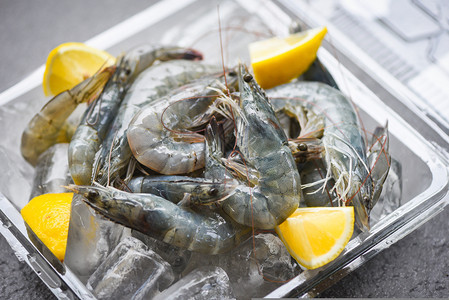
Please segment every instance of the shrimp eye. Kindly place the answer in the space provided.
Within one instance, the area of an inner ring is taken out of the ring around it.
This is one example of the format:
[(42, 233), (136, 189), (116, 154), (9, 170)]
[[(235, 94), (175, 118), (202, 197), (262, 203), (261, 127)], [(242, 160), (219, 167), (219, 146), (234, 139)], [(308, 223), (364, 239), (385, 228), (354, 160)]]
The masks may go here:
[(243, 80), (248, 83), (252, 81), (251, 80), (253, 79), (253, 76), (251, 74), (247, 73), (243, 76)]
[(368, 203), (369, 205), (370, 200), (369, 196), (365, 195), (363, 198), (363, 199), (366, 204), (366, 207)]
[(86, 198), (90, 199), (94, 199), (98, 197), (99, 195), (100, 194), (96, 191), (89, 191), (87, 194)]
[(228, 75), (231, 76), (236, 76), (237, 74), (234, 70), (230, 70), (232, 71), (229, 71)]
[(209, 190), (208, 194), (211, 196), (216, 196), (218, 193), (218, 189), (214, 188), (213, 188)]
[(303, 143), (302, 143), (298, 145), (298, 149), (301, 151), (307, 151), (308, 147), (307, 144)]

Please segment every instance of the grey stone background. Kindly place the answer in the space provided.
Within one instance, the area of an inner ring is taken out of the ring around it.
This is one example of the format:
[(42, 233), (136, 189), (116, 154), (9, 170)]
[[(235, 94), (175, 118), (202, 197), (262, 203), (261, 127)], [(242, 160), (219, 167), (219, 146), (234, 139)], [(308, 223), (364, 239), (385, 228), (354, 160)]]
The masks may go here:
[[(135, 1), (111, 1), (103, 0), (89, 1), (85, 0), (73, 1), (40, 0), (29, 1), (0, 0), (0, 92), (12, 86), (44, 63), (50, 50), (61, 43), (71, 41), (85, 41), (137, 13), (152, 4), (155, 0)], [(335, 297), (344, 298), (355, 297), (396, 298), (400, 297), (427, 298), (449, 298), (449, 244), (448, 235), (449, 211), (445, 210), (433, 219), (403, 239), (384, 251), (322, 294), (321, 297)], [(0, 299), (54, 299), (53, 295), (30, 268), (24, 263), (19, 262), (4, 238), (0, 236)]]

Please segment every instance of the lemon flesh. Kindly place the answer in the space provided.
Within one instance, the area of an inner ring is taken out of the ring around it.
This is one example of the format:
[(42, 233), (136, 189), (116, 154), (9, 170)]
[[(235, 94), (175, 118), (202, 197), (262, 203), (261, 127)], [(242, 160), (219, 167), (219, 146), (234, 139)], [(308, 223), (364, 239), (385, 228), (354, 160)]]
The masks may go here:
[(70, 89), (87, 78), (93, 75), (101, 69), (109, 66), (115, 63), (115, 57), (105, 51), (94, 48), (81, 43), (70, 42), (62, 44), (51, 51), (47, 59), (43, 80), (43, 89), (46, 96), (56, 95), (66, 90)]
[(277, 37), (249, 44), (249, 48), (251, 63), (256, 80), (262, 88), (267, 89), (286, 83), (299, 76), (307, 70), (315, 59), (318, 50), (327, 32), (327, 27), (320, 27), (290, 35), (285, 38), (279, 38)]
[(354, 211), (353, 207), (317, 207), (313, 208), (298, 208), (288, 219), (274, 229), (294, 259), (302, 266), (308, 269), (314, 269), (323, 266), (336, 258), (343, 250), (349, 241), (353, 233), (354, 225)]
[(71, 207), (71, 202), (73, 197), (73, 193), (58, 193), (50, 194), (51, 193), (38, 196), (32, 199), (21, 211), (22, 217), (29, 227), (34, 233), (60, 261), (63, 261), (66, 250), (69, 224)]

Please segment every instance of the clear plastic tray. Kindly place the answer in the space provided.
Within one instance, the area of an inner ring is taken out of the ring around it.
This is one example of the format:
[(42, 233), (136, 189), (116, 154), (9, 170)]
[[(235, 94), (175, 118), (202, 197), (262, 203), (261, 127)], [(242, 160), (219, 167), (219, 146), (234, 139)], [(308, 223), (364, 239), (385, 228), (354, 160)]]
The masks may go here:
[[(449, 202), (447, 194), (449, 178), (447, 153), (443, 150), (449, 140), (440, 127), (411, 101), (406, 88), (402, 87), (397, 91), (394, 86), (383, 85), (369, 69), (361, 77), (358, 72), (363, 69), (359, 56), (353, 56), (340, 42), (338, 33), (335, 37), (331, 27), (324, 46), (319, 51), (319, 58), (332, 74), (343, 92), (351, 98), (359, 109), (365, 126), (369, 129), (388, 123), (391, 138), (390, 145), (390, 154), (402, 164), (403, 190), (401, 206), (381, 219), (372, 222), (370, 231), (354, 237), (340, 256), (331, 263), (316, 270), (306, 271), (271, 292), (267, 297), (304, 297), (316, 295), (361, 265), (382, 250), (387, 248), (441, 211)], [(240, 61), (250, 62), (246, 44), (255, 40), (274, 35), (286, 36), (291, 25), (300, 23), (304, 26), (329, 25), (316, 23), (318, 19), (304, 17), (304, 3), (289, 1), (220, 1), (218, 9), (215, 2), (204, 0), (178, 2), (174, 7), (172, 1), (166, 0), (158, 3), (130, 20), (127, 24), (114, 27), (102, 35), (89, 41), (91, 45), (106, 49), (115, 55), (141, 44), (157, 41), (166, 44), (177, 44), (196, 48), (204, 53), (206, 61), (221, 64), (222, 56), (226, 65), (232, 65)], [(1, 95), (0, 123), (3, 128), (8, 128), (8, 133), (0, 142), (0, 163), (3, 171), (0, 177), (0, 231), (7, 240), (20, 260), (26, 262), (59, 299), (95, 299), (91, 293), (66, 266), (53, 260), (41, 246), (39, 250), (30, 240), (19, 210), (27, 203), (33, 170), (21, 157), (19, 150), (21, 133), (30, 118), (48, 100), (43, 97), (39, 79), (42, 70), (38, 71), (34, 75)], [(221, 23), (223, 48), (221, 48), (218, 32), (218, 15)], [(371, 92), (376, 87), (377, 94)]]

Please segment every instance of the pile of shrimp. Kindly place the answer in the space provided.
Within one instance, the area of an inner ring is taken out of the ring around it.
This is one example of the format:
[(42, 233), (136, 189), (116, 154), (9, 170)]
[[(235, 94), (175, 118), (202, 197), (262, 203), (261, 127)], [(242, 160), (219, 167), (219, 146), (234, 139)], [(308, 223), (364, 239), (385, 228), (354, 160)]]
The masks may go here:
[[(369, 230), (369, 214), (378, 199), (390, 165), (388, 128), (377, 128), (369, 149), (356, 111), (350, 100), (342, 94), (317, 60), (303, 78), (266, 91), (262, 90), (244, 64), (229, 68), (202, 63), (202, 54), (195, 50), (178, 47), (141, 46), (120, 57), (115, 66), (104, 69), (71, 89), (52, 98), (29, 123), (22, 136), (21, 151), (24, 158), (36, 168), (37, 180), (44, 177), (50, 167), (65, 169), (67, 181), (42, 191), (43, 183), (35, 182), (35, 187), (42, 188), (32, 195), (68, 189), (84, 196), (84, 200), (99, 213), (116, 222), (175, 246), (197, 252), (215, 254), (227, 252), (248, 238), (255, 229), (270, 230), (282, 222), (300, 206), (354, 205), (356, 214), (356, 223), (361, 230)], [(48, 163), (55, 154), (67, 160), (49, 167)], [(82, 105), (86, 107), (81, 115), (76, 115), (76, 108)]]

